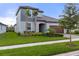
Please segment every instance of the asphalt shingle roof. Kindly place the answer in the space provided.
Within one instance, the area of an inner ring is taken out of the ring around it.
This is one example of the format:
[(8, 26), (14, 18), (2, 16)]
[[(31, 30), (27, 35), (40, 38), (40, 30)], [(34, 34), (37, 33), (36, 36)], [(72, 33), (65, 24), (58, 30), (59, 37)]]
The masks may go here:
[(58, 22), (58, 19), (51, 17), (43, 15), (40, 19), (39, 17), (38, 20), (41, 20), (53, 22)]
[(1, 25), (8, 26), (4, 24), (0, 22)]

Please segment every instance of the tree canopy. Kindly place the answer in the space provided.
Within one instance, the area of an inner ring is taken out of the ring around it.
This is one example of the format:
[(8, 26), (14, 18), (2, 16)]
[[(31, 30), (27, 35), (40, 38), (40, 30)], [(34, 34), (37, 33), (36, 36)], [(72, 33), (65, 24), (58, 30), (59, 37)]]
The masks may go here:
[(69, 29), (73, 29), (77, 28), (77, 26), (79, 23), (79, 12), (75, 4), (71, 3), (69, 3), (65, 5), (64, 14), (63, 16), (62, 14), (62, 19), (59, 20), (60, 23), (64, 28)]
[(31, 16), (30, 11), (29, 9), (26, 9), (26, 14), (27, 16)]

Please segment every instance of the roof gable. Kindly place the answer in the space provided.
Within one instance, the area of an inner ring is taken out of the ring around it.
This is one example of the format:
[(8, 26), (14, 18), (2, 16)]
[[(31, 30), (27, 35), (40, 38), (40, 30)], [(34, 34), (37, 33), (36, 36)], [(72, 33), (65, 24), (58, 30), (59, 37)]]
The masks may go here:
[(43, 21), (41, 20), (48, 22), (58, 22), (58, 19), (51, 17), (43, 15), (42, 17), (38, 17), (38, 20), (40, 20)]
[(38, 10), (38, 12), (42, 12), (43, 14), (43, 11), (37, 8), (32, 7), (28, 6), (20, 6), (17, 11), (16, 14), (17, 15), (20, 9), (29, 9), (34, 10)]

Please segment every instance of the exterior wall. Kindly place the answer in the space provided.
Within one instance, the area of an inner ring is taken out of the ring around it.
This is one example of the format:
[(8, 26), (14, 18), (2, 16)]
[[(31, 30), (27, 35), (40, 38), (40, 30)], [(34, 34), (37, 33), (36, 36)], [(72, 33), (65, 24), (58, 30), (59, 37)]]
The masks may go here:
[(20, 12), (22, 11), (19, 11), (16, 17), (16, 22), (17, 26), (16, 24), (17, 29), (17, 33), (20, 32)]
[(26, 29), (25, 23), (27, 22), (21, 21), (22, 18), (21, 13), (22, 11), (21, 8), (17, 15), (16, 24), (17, 22), (16, 28), (17, 28), (16, 32), (19, 33), (19, 32), (22, 33), (26, 30), (25, 27)]
[(34, 31), (34, 22), (31, 22), (30, 21), (30, 19), (28, 22), (28, 18), (26, 18), (25, 11), (24, 9), (20, 9), (20, 10), (17, 15), (16, 23), (17, 25), (15, 27), (15, 32), (19, 33), (17, 32), (24, 33), (22, 32), (27, 31), (26, 26), (27, 26), (26, 23), (30, 22), (30, 23), (31, 23), (31, 31)]
[(26, 32), (26, 27), (25, 23), (27, 22), (20, 22), (20, 24), (19, 26), (21, 27), (19, 28), (20, 30), (19, 29), (20, 33), (24, 33), (25, 30)]
[(2, 25), (0, 25), (0, 33), (5, 33), (6, 31), (6, 26)]

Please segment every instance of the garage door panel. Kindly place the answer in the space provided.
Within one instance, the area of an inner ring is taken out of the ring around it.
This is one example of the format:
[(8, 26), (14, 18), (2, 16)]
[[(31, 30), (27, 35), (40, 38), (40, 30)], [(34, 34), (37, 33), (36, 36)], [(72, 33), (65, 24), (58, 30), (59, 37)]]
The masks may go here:
[(56, 33), (64, 33), (64, 28), (61, 26), (50, 26), (51, 29), (55, 29), (56, 31)]

